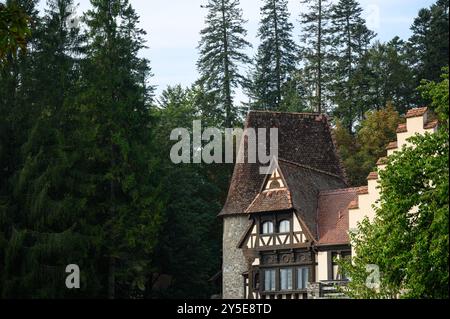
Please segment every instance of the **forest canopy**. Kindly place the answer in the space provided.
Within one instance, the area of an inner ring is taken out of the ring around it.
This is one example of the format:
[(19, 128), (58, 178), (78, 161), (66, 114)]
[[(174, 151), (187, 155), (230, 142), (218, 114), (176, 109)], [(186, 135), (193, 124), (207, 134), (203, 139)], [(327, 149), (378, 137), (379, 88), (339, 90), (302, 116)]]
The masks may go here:
[[(362, 6), (355, 0), (301, 0), (306, 9), (299, 18), (291, 14), (286, 0), (261, 0), (257, 43), (249, 43), (240, 0), (204, 0), (205, 18), (198, 45), (198, 79), (187, 88), (173, 82), (158, 96), (150, 80), (153, 75), (150, 61), (140, 54), (146, 46), (145, 31), (139, 27), (140, 17), (128, 0), (91, 0), (91, 7), (74, 24), (75, 4), (74, 0), (48, 0), (45, 10), (38, 12), (38, 0), (6, 0), (0, 10), (0, 298), (207, 298), (220, 292), (211, 279), (221, 268), (221, 223), (216, 217), (225, 200), (233, 167), (229, 165), (174, 165), (169, 158), (171, 129), (191, 126), (194, 119), (219, 128), (242, 127), (247, 110), (259, 110), (325, 113), (332, 119), (341, 154), (351, 185), (360, 186), (393, 136), (402, 116), (408, 109), (426, 104), (443, 114), (436, 94), (422, 94), (417, 89), (423, 80), (428, 80), (429, 93), (440, 80), (443, 67), (448, 66), (448, 0), (441, 0), (419, 11), (411, 26), (411, 37), (403, 39), (396, 37), (386, 42), (380, 41), (364, 20)], [(65, 288), (66, 265), (74, 263), (82, 269), (81, 289), (69, 290)], [(237, 102), (237, 90), (243, 90), (250, 100), (245, 103)], [(249, 56), (245, 48), (256, 47), (256, 56)], [(410, 286), (424, 288), (423, 281)], [(299, 24), (300, 35), (295, 32), (294, 24)]]

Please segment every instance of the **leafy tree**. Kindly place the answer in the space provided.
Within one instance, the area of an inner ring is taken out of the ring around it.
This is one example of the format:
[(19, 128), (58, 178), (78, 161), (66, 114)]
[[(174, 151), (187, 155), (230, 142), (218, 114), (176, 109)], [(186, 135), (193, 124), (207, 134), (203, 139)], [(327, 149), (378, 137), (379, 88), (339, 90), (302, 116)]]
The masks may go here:
[(243, 26), (245, 22), (242, 16), (242, 11), (239, 7), (239, 0), (208, 0), (208, 4), (204, 7), (209, 10), (205, 22), (206, 26), (201, 32), (201, 39), (199, 44), (200, 56), (197, 66), (201, 76), (200, 81), (209, 94), (214, 94), (218, 104), (222, 108), (218, 110), (218, 116), (224, 118), (225, 127), (231, 127), (231, 125), (236, 119), (236, 112), (233, 106), (233, 96), (236, 88), (242, 87), (246, 85), (246, 80), (240, 71), (241, 67), (251, 62), (244, 50), (252, 45), (245, 39), (247, 32)]
[(250, 88), (250, 95), (253, 100), (252, 107), (258, 109), (275, 110), (279, 108), (283, 100), (285, 86), (289, 87), (288, 83), (293, 72), (295, 71), (297, 62), (297, 47), (292, 38), (293, 25), (289, 21), (289, 15), (287, 4), (287, 0), (265, 0), (261, 10), (261, 20), (258, 32), (258, 37), (261, 41), (256, 55), (252, 77), (252, 82)]
[(364, 55), (368, 49), (371, 41), (376, 35), (368, 29), (364, 20), (361, 16), (362, 9), (356, 0), (340, 0), (337, 4), (333, 5), (331, 14), (332, 24), (331, 28), (332, 38), (332, 53), (333, 57), (332, 88), (333, 102), (336, 107), (334, 111), (335, 115), (342, 119), (343, 123), (349, 131), (353, 131), (353, 125), (358, 112), (355, 108), (356, 101), (360, 93), (355, 89), (355, 70)]
[[(425, 98), (431, 98), (433, 107), (438, 113), (441, 123), (437, 133), (413, 136), (410, 140), (412, 146), (405, 147), (389, 157), (386, 169), (380, 172), (381, 183), (380, 188), (381, 195), (375, 218), (371, 223), (366, 219), (359, 224), (357, 232), (351, 236), (356, 254), (351, 262), (343, 262), (341, 266), (351, 278), (347, 292), (350, 296), (360, 298), (448, 298), (449, 266), (449, 189), (448, 178), (449, 174), (448, 161), (449, 148), (448, 121), (448, 95), (449, 87), (448, 68), (440, 83), (430, 82), (421, 87)], [(376, 289), (368, 288), (365, 283), (368, 275), (365, 268), (367, 264), (374, 264), (379, 267), (381, 274), (380, 286)]]
[(329, 30), (330, 16), (330, 7), (327, 0), (303, 0), (302, 3), (308, 6), (308, 11), (301, 14), (302, 32), (301, 40), (303, 44), (300, 49), (303, 63), (304, 63), (303, 70), (306, 79), (310, 79), (312, 92), (309, 92), (311, 108), (315, 109), (319, 114), (326, 110), (326, 91), (329, 80), (328, 76), (330, 69), (330, 58), (327, 51), (330, 44)]
[(338, 121), (335, 130), (335, 134), (339, 153), (346, 171), (350, 184), (354, 186), (366, 185), (368, 174), (376, 168), (376, 163), (379, 158), (385, 156), (386, 150), (385, 149), (388, 143), (396, 138), (396, 130), (400, 121), (399, 114), (395, 110), (392, 104), (388, 103), (386, 107), (377, 111), (370, 111), (366, 113), (366, 118), (361, 124), (356, 134), (354, 135)]

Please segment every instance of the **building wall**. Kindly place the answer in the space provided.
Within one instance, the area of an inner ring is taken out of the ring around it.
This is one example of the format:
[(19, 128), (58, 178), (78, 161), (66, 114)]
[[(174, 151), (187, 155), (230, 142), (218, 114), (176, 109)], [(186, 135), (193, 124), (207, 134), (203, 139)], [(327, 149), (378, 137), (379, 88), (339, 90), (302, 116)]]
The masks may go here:
[[(349, 230), (354, 232), (357, 228), (357, 226), (366, 216), (371, 222), (375, 217), (375, 213), (374, 206), (377, 207), (377, 202), (380, 198), (379, 185), (379, 179), (370, 179), (369, 177), (367, 187), (367, 193), (358, 195), (358, 206), (351, 209), (349, 209)], [(402, 149), (403, 146), (410, 146), (410, 144), (407, 140), (408, 138), (417, 134), (434, 133), (437, 129), (437, 124), (435, 125), (429, 126), (429, 115), (427, 110), (425, 113), (414, 116), (407, 117), (405, 125), (405, 130), (397, 131), (396, 147), (387, 149), (387, 157)], [(386, 165), (382, 163), (377, 164), (378, 170), (383, 170)], [(355, 253), (353, 247), (352, 248), (352, 254), (354, 257)]]
[(235, 216), (223, 216), (223, 267), (222, 271), (223, 275), (223, 288), (222, 295), (223, 299), (244, 299), (244, 283), (242, 273), (248, 270), (247, 263), (243, 253), (242, 249), (237, 248), (239, 241), (249, 226), (250, 222), (247, 215), (239, 215)]
[(328, 265), (330, 257), (330, 252), (326, 251), (321, 251), (317, 253), (317, 258), (318, 266), (317, 264), (316, 282), (326, 280), (330, 279), (329, 278), (329, 272)]

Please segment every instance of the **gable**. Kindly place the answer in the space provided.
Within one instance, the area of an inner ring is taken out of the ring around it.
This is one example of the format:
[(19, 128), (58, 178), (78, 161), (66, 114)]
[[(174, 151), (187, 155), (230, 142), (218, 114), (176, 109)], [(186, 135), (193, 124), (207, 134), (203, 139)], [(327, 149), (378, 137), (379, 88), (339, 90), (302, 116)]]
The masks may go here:
[[(278, 128), (279, 143), (278, 154), (279, 158), (311, 169), (320, 171), (335, 177), (341, 181), (339, 188), (345, 187), (345, 178), (331, 133), (331, 129), (325, 116), (316, 114), (250, 111), (246, 121), (245, 128), (264, 128), (268, 131), (274, 127)], [(261, 186), (268, 176), (260, 175), (260, 163), (236, 163), (233, 174), (226, 202), (219, 216), (243, 214), (261, 190)], [(247, 149), (246, 139), (242, 139), (240, 145), (240, 151)], [(243, 158), (247, 162), (248, 156), (245, 152)], [(271, 140), (266, 137), (266, 144)], [(292, 189), (290, 195), (295, 196)], [(266, 145), (268, 150), (270, 145)]]

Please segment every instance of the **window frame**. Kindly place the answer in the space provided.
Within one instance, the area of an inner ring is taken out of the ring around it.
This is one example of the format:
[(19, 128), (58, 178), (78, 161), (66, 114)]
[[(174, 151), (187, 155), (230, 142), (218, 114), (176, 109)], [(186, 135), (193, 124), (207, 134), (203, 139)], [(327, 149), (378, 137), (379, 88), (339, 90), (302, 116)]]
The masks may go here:
[[(267, 221), (262, 222), (261, 227), (261, 235), (270, 235), (274, 234), (275, 229), (274, 228), (274, 222), (270, 220), (265, 220)], [(271, 227), (271, 230), (267, 232), (265, 232), (265, 225), (269, 225), (270, 223)]]
[[(276, 292), (277, 290), (277, 282), (276, 269), (272, 268), (267, 268), (269, 269), (264, 269), (264, 284), (263, 291), (266, 292)], [(270, 278), (269, 280), (271, 284), (270, 285), (269, 289), (268, 290), (267, 283), (267, 274), (270, 273)], [(272, 280), (273, 278), (273, 282)]]
[[(284, 219), (280, 221), (278, 227), (278, 233), (284, 234), (285, 233), (290, 233), (291, 231), (291, 224), (292, 224), (290, 219)], [(287, 231), (283, 231), (282, 232), (281, 227), (283, 223), (287, 223), (288, 224), (287, 229)]]
[[(311, 267), (309, 266), (297, 266), (296, 269), (296, 289), (299, 290), (305, 290), (307, 289), (307, 285), (310, 281), (311, 273)], [(306, 270), (307, 275), (306, 282), (304, 279), (304, 270)], [(304, 287), (301, 287), (300, 288), (299, 281), (301, 279), (302, 286), (303, 286), (304, 283)], [(298, 275), (301, 274), (301, 276)]]
[[(294, 290), (294, 268), (292, 267), (280, 267), (279, 270), (279, 291), (290, 291)], [(286, 279), (288, 280), (286, 281), (287, 285), (286, 288), (283, 288), (284, 283), (283, 280), (283, 273), (284, 271), (288, 271)], [(290, 277), (289, 274), (288, 274), (290, 271)]]

